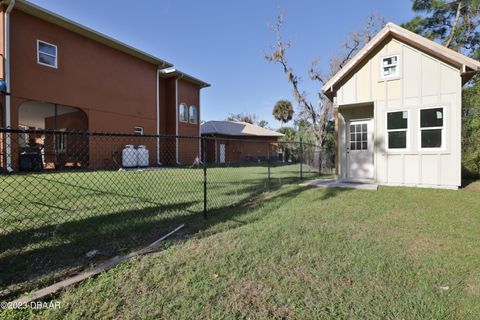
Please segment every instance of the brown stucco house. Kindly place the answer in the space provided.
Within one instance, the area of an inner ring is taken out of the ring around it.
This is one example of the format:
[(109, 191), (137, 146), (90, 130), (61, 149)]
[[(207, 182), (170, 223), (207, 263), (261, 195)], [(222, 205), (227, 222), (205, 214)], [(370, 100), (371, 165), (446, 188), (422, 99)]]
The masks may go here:
[[(210, 85), (174, 68), (172, 64), (23, 0), (3, 0), (0, 7), (0, 55), (0, 79), (5, 86), (0, 98), (1, 127), (48, 129), (72, 131), (109, 132), (133, 133), (149, 135), (177, 135), (200, 136), (200, 90)], [(189, 162), (198, 155), (200, 148), (199, 140), (182, 146), (179, 140), (164, 146), (172, 149), (167, 154), (162, 152), (162, 144), (151, 140), (149, 164)], [(5, 138), (3, 164), (4, 169), (14, 169), (19, 150), (15, 150), (16, 144), (8, 134)], [(92, 149), (87, 145), (90, 162), (100, 157), (95, 152), (101, 152), (101, 148)], [(110, 148), (123, 148), (122, 144)]]
[(247, 161), (259, 161), (276, 160), (277, 156), (278, 138), (283, 136), (283, 134), (245, 122), (221, 121), (207, 121), (201, 125), (201, 134), (205, 139), (205, 144), (207, 159), (207, 163), (237, 163)]

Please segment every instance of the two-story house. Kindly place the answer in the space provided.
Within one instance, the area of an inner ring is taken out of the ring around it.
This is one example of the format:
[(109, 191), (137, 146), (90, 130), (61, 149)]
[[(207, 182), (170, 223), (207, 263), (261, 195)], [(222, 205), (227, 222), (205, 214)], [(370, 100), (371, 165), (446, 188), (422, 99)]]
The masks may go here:
[[(136, 133), (135, 134), (200, 136), (200, 90), (209, 84), (173, 68), (171, 63), (167, 62), (37, 6), (24, 0), (3, 0), (0, 7), (0, 77), (4, 88), (1, 94), (1, 127), (47, 129), (77, 131)], [(162, 154), (162, 143), (150, 144), (150, 164), (165, 162), (187, 163), (198, 155), (200, 148), (198, 140), (183, 146), (178, 140), (165, 146), (176, 151)], [(7, 134), (3, 142), (3, 168), (10, 170), (15, 169), (19, 151), (16, 141), (12, 141), (13, 137)], [(90, 159), (98, 158), (102, 148), (88, 149)]]
[(336, 171), (339, 179), (351, 181), (373, 181), (381, 184), (452, 188), (458, 188), (461, 184), (461, 148), (462, 88), (480, 69), (480, 62), (463, 55), (391, 23), (389, 23), (352, 59), (324, 85), (323, 92), (334, 102), (337, 142), (337, 156)]

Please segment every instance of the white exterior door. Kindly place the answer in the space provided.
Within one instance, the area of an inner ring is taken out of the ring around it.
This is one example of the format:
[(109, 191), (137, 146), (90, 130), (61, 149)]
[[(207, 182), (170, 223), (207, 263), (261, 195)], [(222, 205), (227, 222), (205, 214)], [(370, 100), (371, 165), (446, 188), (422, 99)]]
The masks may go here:
[(369, 120), (353, 120), (348, 123), (347, 130), (347, 149), (347, 179), (354, 180), (374, 179), (374, 136), (373, 119)]
[(218, 145), (220, 146), (220, 157), (219, 159), (220, 163), (225, 163), (226, 153), (226, 146), (227, 145), (223, 144)]

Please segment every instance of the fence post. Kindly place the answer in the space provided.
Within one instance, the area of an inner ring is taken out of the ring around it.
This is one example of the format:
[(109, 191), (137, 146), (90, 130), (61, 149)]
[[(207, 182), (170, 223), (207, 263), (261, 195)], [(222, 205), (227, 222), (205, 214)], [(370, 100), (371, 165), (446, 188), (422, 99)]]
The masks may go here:
[(268, 154), (267, 152), (268, 159), (267, 164), (268, 162), (268, 176), (267, 187), (267, 191), (270, 192), (271, 190), (271, 162), (271, 146), (269, 142), (268, 144)]
[(302, 181), (303, 177), (303, 145), (302, 138), (300, 138), (300, 158), (299, 156), (300, 160), (300, 178)]
[(203, 193), (204, 197), (203, 202), (204, 200), (203, 215), (206, 220), (207, 218), (207, 168), (206, 147), (206, 142), (205, 137), (201, 137), (201, 145), (203, 168)]

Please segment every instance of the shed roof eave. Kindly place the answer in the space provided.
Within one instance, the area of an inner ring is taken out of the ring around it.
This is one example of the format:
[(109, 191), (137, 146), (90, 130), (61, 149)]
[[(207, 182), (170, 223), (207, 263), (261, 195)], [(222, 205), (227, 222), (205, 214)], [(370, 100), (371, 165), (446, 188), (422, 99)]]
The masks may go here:
[(390, 36), (425, 52), (456, 67), (460, 70), (464, 70), (465, 68), (469, 68), (476, 73), (480, 71), (480, 62), (443, 46), (433, 41), (416, 34), (392, 23), (388, 23), (383, 29), (352, 58), (349, 62), (330, 79), (328, 80), (322, 88), (322, 90), (327, 96), (334, 95), (336, 85), (345, 78), (355, 66), (362, 62), (365, 57), (388, 37)]

